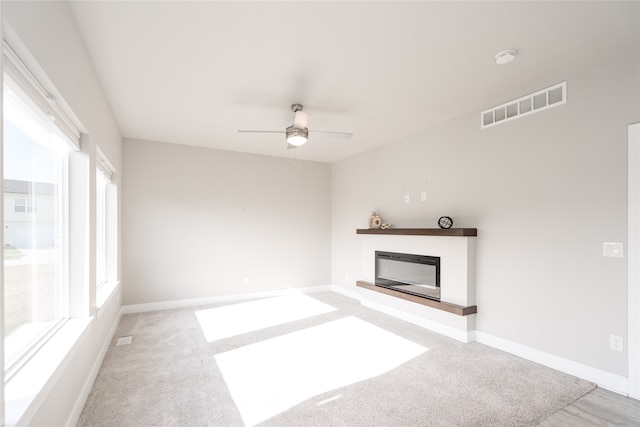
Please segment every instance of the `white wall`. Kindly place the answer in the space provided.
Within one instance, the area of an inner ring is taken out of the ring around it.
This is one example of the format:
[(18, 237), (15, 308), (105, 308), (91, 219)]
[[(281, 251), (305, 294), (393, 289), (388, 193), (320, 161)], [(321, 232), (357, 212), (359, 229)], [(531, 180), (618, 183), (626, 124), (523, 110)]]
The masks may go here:
[[(360, 276), (360, 243), (354, 229), (366, 226), (369, 214), (374, 209), (395, 226), (434, 226), (439, 215), (452, 215), (456, 226), (477, 227), (477, 330), (620, 375), (626, 375), (626, 354), (608, 350), (609, 334), (627, 336), (626, 259), (601, 258), (601, 241), (626, 241), (626, 125), (639, 120), (638, 52), (577, 76), (568, 76), (569, 104), (480, 132), (478, 111), (413, 137), (330, 166), (301, 161), (299, 171), (291, 160), (140, 141), (126, 141), (122, 166), (119, 134), (65, 2), (2, 2), (2, 15), (54, 83), (90, 134), (89, 143), (99, 146), (123, 177), (122, 186), (125, 302), (129, 304), (233, 294), (331, 283), (352, 289)], [(113, 299), (99, 312), (82, 347), (32, 419), (32, 425), (64, 425), (73, 411), (119, 312), (119, 299)], [(418, 202), (420, 191), (427, 191), (427, 203)], [(413, 197), (410, 204), (403, 203), (405, 193)]]
[[(19, 40), (21, 45), (29, 52), (30, 58), (22, 57), (28, 65), (42, 71), (55, 87), (76, 115), (88, 134), (83, 140), (83, 151), (75, 157), (84, 158), (84, 168), (88, 168), (86, 177), (95, 165), (95, 158), (90, 158), (96, 146), (100, 147), (118, 171), (121, 166), (121, 140), (115, 123), (94, 71), (66, 2), (24, 2), (2, 1), (3, 33)], [(92, 306), (95, 302), (95, 292), (91, 298), (85, 298), (86, 309), (81, 311), (95, 315), (88, 330), (76, 347), (77, 351), (71, 353), (68, 367), (54, 383), (48, 385), (47, 392), (38, 399), (38, 409), (31, 412), (31, 418), (25, 421), (32, 425), (65, 425), (79, 415), (82, 405), (99, 364), (101, 355), (119, 316), (120, 304), (119, 298), (112, 298), (98, 312)], [(87, 202), (95, 201), (95, 197), (91, 195), (96, 186), (89, 182), (78, 183), (86, 190)], [(80, 277), (86, 279), (85, 287), (91, 287), (93, 280), (87, 272), (96, 270), (82, 265)], [(95, 221), (88, 221), (89, 225), (87, 229), (90, 235), (95, 234)], [(73, 242), (83, 244), (96, 241), (85, 236), (85, 242)], [(95, 256), (87, 257), (91, 262), (95, 264)], [(91, 215), (95, 215), (95, 207), (90, 208)]]
[(124, 305), (210, 297), (306, 286), (326, 285), (330, 284), (330, 167), (326, 164), (278, 158), (162, 143), (124, 139), (123, 199), (123, 253)]
[[(355, 233), (355, 228), (366, 228), (370, 212), (374, 210), (386, 221), (398, 227), (435, 227), (438, 216), (450, 215), (456, 227), (477, 227), (477, 330), (510, 341), (624, 377), (627, 373), (627, 354), (609, 350), (609, 334), (627, 337), (627, 259), (602, 257), (602, 241), (626, 242), (627, 184), (627, 125), (640, 118), (639, 52), (629, 52), (627, 56), (574, 76), (568, 76), (568, 104), (483, 130), (479, 129), (479, 111), (435, 127), (413, 137), (334, 164), (332, 170), (332, 284), (355, 290), (355, 281), (366, 274), (360, 270), (360, 239)], [(427, 202), (419, 201), (422, 190), (427, 192)], [(411, 196), (410, 204), (403, 203), (405, 193)]]

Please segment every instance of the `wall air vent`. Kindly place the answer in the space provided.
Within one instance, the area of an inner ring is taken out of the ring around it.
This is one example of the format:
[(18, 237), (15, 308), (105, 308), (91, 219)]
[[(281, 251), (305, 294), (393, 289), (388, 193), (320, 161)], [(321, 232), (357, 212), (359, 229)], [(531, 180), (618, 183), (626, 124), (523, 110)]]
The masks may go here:
[(511, 101), (484, 111), (481, 114), (481, 129), (499, 124), (537, 112), (567, 103), (567, 90), (566, 81), (550, 87)]

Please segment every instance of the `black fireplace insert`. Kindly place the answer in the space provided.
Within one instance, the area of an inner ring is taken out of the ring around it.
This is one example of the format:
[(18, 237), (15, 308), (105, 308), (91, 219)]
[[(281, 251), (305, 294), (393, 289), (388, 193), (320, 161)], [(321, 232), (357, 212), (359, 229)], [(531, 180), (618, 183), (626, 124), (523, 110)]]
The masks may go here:
[(440, 300), (440, 258), (438, 257), (391, 252), (375, 251), (375, 284), (379, 286), (438, 301)]

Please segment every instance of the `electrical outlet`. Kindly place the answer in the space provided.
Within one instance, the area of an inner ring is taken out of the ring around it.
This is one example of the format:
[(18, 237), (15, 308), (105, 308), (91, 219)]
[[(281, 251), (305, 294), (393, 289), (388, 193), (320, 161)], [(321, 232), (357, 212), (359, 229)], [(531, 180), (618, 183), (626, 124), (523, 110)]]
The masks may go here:
[(616, 351), (622, 352), (624, 348), (623, 339), (622, 337), (613, 335), (610, 335), (610, 349)]
[(405, 203), (410, 203), (410, 197), (409, 195), (405, 195), (404, 198)]
[(424, 201), (422, 202), (426, 201), (426, 192), (423, 191), (421, 194), (421, 201)]
[(248, 285), (249, 284), (249, 280), (248, 277), (244, 277), (243, 279), (243, 283), (244, 285)]

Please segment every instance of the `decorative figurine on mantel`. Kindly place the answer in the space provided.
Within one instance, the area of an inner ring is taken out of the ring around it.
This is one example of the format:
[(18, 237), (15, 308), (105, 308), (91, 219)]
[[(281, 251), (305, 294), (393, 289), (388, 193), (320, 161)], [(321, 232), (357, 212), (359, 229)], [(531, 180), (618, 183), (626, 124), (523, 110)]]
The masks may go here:
[(391, 228), (391, 224), (387, 223), (384, 223), (381, 225), (381, 229), (387, 229)]
[(372, 229), (380, 229), (382, 226), (382, 219), (379, 217), (375, 211), (370, 215), (369, 222), (369, 228)]

